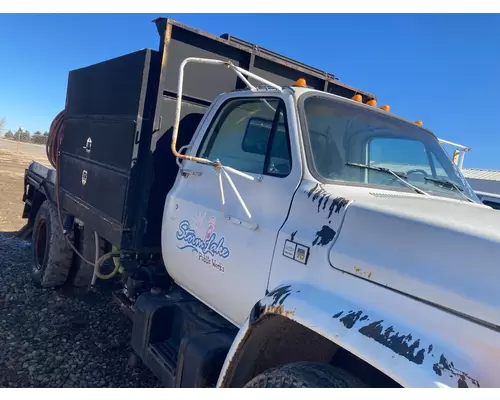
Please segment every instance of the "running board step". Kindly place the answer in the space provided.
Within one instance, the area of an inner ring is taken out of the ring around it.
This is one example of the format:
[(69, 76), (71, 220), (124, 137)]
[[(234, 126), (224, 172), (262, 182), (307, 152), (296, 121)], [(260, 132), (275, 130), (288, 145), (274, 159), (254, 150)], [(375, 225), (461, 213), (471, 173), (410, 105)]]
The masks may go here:
[(168, 340), (163, 341), (148, 345), (145, 363), (160, 380), (161, 378), (162, 384), (166, 387), (172, 387), (175, 385), (175, 381), (177, 366), (178, 349), (175, 344)]
[(140, 295), (134, 306), (133, 324), (131, 345), (135, 352), (162, 383), (166, 387), (214, 387), (226, 356), (237, 333), (237, 328), (191, 296), (182, 291), (165, 294), (154, 295), (147, 293)]

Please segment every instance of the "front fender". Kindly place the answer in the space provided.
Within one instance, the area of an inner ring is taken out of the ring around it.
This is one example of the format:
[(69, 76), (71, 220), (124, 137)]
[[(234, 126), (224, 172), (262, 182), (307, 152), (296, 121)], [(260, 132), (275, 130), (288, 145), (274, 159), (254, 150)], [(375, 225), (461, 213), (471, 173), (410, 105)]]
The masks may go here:
[[(467, 352), (463, 351), (446, 337), (440, 337), (424, 327), (413, 324), (410, 319), (402, 318), (371, 307), (367, 304), (356, 304), (349, 300), (312, 284), (299, 282), (292, 282), (279, 286), (258, 302), (252, 313), (241, 328), (226, 358), (217, 386), (222, 387), (226, 386), (226, 375), (230, 366), (252, 331), (255, 320), (267, 314), (280, 314), (312, 330), (340, 346), (379, 370), (404, 387), (475, 387), (495, 385), (488, 374), (482, 373), (476, 362), (469, 357)], [(395, 294), (396, 302), (399, 295)]]

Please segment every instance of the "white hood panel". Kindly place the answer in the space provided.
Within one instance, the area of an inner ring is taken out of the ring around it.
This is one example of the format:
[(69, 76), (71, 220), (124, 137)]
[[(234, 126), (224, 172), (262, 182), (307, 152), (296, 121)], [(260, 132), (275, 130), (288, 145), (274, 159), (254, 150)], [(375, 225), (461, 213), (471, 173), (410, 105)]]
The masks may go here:
[(366, 193), (354, 199), (347, 208), (345, 218), (329, 255), (330, 263), (334, 267), (396, 290), (496, 325), (500, 325), (500, 291), (498, 287), (500, 280), (500, 212), (481, 205), (422, 196), (392, 196), (386, 192), (380, 192), (380, 196)]

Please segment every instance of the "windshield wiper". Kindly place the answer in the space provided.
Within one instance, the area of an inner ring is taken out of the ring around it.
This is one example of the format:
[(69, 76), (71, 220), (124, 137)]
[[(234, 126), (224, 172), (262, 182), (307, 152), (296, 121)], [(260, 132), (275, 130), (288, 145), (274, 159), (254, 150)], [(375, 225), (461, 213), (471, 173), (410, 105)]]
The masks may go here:
[(453, 188), (462, 192), (465, 190), (454, 183), (450, 181), (429, 177), (425, 176), (427, 177), (424, 177), (425, 180), (440, 184), (443, 186), (450, 188)]
[(429, 196), (429, 194), (406, 181), (407, 177), (405, 173), (392, 171), (391, 169), (380, 167), (371, 166), (366, 164), (354, 163), (349, 162), (345, 165), (351, 166), (373, 170), (381, 172), (392, 175), (408, 187), (412, 188), (416, 192), (423, 195)]
[(428, 181), (438, 184), (451, 189), (454, 189), (470, 202), (475, 203), (472, 199), (471, 199), (464, 193), (464, 189), (459, 186), (453, 182), (448, 180), (443, 179), (438, 179), (430, 177), (424, 177), (425, 180)]

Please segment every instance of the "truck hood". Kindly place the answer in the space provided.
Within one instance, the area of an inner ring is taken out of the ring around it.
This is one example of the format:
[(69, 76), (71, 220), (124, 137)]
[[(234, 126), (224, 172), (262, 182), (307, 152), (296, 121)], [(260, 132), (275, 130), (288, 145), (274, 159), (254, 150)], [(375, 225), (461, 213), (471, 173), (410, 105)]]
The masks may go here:
[(500, 291), (498, 287), (500, 280), (500, 212), (486, 206), (434, 197), (408, 195), (383, 192), (377, 193), (372, 192), (352, 201), (347, 208), (342, 226), (329, 255), (330, 264), (336, 268), (460, 314), (492, 324), (500, 326)]

